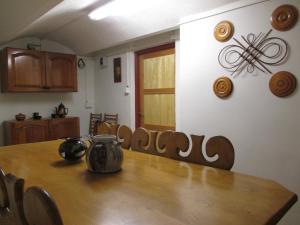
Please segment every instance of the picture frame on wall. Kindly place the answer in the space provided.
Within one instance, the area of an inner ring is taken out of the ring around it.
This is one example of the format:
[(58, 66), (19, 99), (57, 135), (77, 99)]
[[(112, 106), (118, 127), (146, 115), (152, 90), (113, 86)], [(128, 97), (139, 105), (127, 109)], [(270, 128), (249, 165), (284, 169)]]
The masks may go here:
[(121, 57), (117, 57), (119, 58), (114, 58), (113, 62), (114, 66), (114, 83), (120, 83), (122, 81), (121, 76), (122, 75), (121, 72)]

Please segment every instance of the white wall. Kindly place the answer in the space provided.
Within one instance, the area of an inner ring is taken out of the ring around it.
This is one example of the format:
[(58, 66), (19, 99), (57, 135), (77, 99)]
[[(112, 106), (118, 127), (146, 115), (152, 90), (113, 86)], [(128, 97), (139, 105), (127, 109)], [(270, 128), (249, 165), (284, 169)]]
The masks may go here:
[[(256, 34), (267, 31), (272, 28), (270, 24), (270, 15), (275, 8), (282, 4), (291, 4), (297, 6), (300, 10), (300, 0), (272, 0), (212, 16), (181, 25), (180, 30), (180, 73), (177, 77), (177, 85), (176, 90), (178, 90), (176, 104), (181, 106), (176, 109), (178, 124), (180, 124), (179, 130), (187, 133), (204, 134), (207, 138), (216, 135), (224, 135), (231, 140), (235, 148), (236, 158), (233, 170), (275, 180), (300, 196), (300, 180), (299, 176), (300, 166), (299, 138), (300, 134), (300, 98), (299, 87), (291, 96), (284, 98), (278, 98), (269, 91), (269, 80), (271, 75), (258, 72), (251, 74), (245, 73), (235, 77), (231, 77), (234, 85), (233, 94), (225, 101), (215, 96), (212, 86), (214, 81), (222, 75), (231, 76), (218, 64), (218, 54), (223, 47), (234, 42), (233, 40), (223, 43), (216, 41), (213, 35), (214, 25), (223, 20), (229, 20), (234, 24), (235, 30), (234, 37), (241, 39), (239, 35), (246, 35), (251, 32)], [(285, 39), (291, 47), (290, 58), (283, 65), (271, 67), (272, 72), (284, 70), (290, 71), (297, 77), (299, 86), (300, 78), (299, 74), (300, 68), (299, 60), (300, 56), (300, 27), (299, 22), (292, 30), (285, 32), (272, 31), (272, 35)], [(289, 211), (280, 224), (294, 225), (300, 222), (300, 203), (297, 204)]]
[[(172, 31), (150, 37), (149, 37), (112, 48), (100, 51), (95, 58), (96, 63), (95, 82), (96, 87), (95, 90), (95, 111), (99, 113), (119, 113), (119, 123), (128, 125), (132, 128), (135, 128), (135, 75), (134, 52), (139, 50), (161, 45), (175, 41), (178, 37), (178, 31)], [(113, 59), (121, 56), (122, 64), (122, 83), (114, 83), (113, 76)], [(108, 65), (105, 67), (99, 67), (99, 58), (105, 56), (108, 60)], [(128, 86), (129, 93), (125, 95), (126, 86)]]
[[(88, 134), (89, 118), (90, 112), (94, 111), (94, 82), (95, 64), (93, 58), (84, 57), (87, 66), (83, 69), (78, 69), (77, 73), (78, 79), (78, 92), (70, 93), (0, 93), (0, 120), (1, 124), (0, 131), (0, 145), (3, 145), (3, 132), (2, 121), (14, 119), (15, 114), (20, 113), (26, 114), (27, 118), (31, 117), (33, 112), (40, 112), (40, 115), (44, 118), (50, 117), (55, 107), (62, 102), (65, 106), (69, 108), (69, 116), (80, 116), (80, 129), (81, 135)], [(52, 41), (46, 40), (42, 40), (42, 50), (65, 53), (75, 54), (71, 49)], [(0, 48), (1, 49), (7, 46), (19, 48), (26, 48), (27, 43), (40, 43), (40, 40), (35, 38), (24, 38), (11, 42)], [(86, 103), (86, 99), (90, 101)]]
[[(107, 67), (101, 67), (98, 63), (96, 67), (95, 80), (95, 103), (95, 112), (100, 113), (117, 113), (119, 118), (119, 123), (124, 125), (131, 126), (130, 108), (131, 102), (131, 96), (133, 96), (133, 93), (125, 93), (127, 84), (129, 89), (131, 86), (131, 80), (132, 76), (129, 75), (128, 68), (128, 54), (126, 53), (110, 56), (107, 59)], [(121, 56), (121, 73), (122, 75), (120, 83), (114, 83), (113, 63), (113, 59)]]

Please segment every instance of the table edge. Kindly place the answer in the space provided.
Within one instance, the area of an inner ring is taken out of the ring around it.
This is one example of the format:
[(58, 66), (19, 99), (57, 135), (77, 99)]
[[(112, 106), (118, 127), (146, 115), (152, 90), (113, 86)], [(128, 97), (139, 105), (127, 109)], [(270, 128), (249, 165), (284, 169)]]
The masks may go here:
[(291, 197), (282, 208), (277, 211), (267, 222), (266, 225), (276, 225), (283, 217), (289, 210), (298, 200), (298, 196), (295, 194), (291, 196)]

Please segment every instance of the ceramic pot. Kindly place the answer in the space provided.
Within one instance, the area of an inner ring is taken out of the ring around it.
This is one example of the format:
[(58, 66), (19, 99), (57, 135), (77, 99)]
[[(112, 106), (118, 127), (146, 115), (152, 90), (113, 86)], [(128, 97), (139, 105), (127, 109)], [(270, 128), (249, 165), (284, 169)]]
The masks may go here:
[(67, 138), (59, 147), (59, 153), (61, 157), (68, 161), (74, 161), (78, 160), (85, 155), (87, 147), (87, 146), (84, 142), (79, 139), (81, 138)]
[(15, 119), (18, 121), (24, 121), (26, 117), (24, 114), (20, 113), (16, 115), (15, 114)]
[(117, 142), (115, 135), (98, 135), (90, 137), (90, 146), (86, 153), (86, 160), (87, 166), (89, 171), (99, 173), (111, 173), (116, 172), (121, 170), (123, 159), (123, 152), (121, 148), (121, 143)]

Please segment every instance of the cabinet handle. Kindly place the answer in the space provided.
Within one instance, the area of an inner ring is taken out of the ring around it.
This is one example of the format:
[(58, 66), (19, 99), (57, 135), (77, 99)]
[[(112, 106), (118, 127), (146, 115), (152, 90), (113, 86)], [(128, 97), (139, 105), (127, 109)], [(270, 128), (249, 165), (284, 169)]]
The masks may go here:
[(50, 89), (50, 87), (48, 86), (43, 86), (44, 89)]

